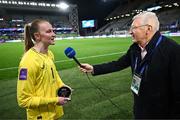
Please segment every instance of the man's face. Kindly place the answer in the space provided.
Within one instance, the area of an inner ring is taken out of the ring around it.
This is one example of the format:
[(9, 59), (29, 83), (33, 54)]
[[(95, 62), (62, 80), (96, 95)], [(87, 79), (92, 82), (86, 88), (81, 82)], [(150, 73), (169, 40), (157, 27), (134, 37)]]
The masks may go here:
[(137, 18), (132, 22), (131, 27), (129, 31), (132, 37), (132, 41), (136, 43), (141, 43), (146, 40), (147, 36), (147, 33), (146, 33), (148, 25), (146, 24), (141, 24), (141, 18)]

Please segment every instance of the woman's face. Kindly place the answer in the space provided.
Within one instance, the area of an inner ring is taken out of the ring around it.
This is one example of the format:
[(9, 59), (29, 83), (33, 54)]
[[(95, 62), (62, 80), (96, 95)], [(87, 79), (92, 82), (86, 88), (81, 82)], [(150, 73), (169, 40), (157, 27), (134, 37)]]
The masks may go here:
[(53, 30), (52, 25), (48, 22), (43, 22), (39, 23), (39, 30), (37, 31), (39, 31), (36, 36), (37, 41), (41, 42), (45, 45), (49, 46), (50, 45), (54, 45), (55, 43), (55, 39), (56, 35)]

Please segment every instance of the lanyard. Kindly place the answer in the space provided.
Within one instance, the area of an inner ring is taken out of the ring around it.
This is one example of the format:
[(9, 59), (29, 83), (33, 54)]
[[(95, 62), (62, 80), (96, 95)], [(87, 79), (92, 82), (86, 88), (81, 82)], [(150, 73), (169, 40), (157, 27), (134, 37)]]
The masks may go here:
[[(160, 43), (162, 40), (162, 35), (159, 37), (154, 49), (153, 48), (152, 55), (155, 49), (156, 47), (157, 49), (157, 47)], [(147, 65), (148, 64), (144, 64), (141, 68), (140, 71), (141, 76), (142, 75)], [(137, 65), (138, 57), (136, 57), (135, 61), (134, 72), (137, 68)]]

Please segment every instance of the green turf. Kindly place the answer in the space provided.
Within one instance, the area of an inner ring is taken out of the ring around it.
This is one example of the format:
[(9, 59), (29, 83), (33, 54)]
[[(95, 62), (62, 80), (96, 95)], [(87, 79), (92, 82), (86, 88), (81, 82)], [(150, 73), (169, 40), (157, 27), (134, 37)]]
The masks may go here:
[[(61, 78), (62, 78), (65, 83), (70, 86), (74, 89), (72, 96), (72, 101), (71, 101), (67, 104), (64, 106), (65, 116), (64, 114), (63, 119), (107, 119), (128, 118), (132, 118), (132, 98), (131, 93), (129, 88), (131, 79), (131, 77), (129, 69), (127, 69), (123, 71), (105, 75), (98, 76), (94, 77), (90, 76), (91, 81), (97, 85), (102, 88), (102, 89), (106, 95), (106, 96), (102, 95), (88, 80), (85, 74), (79, 72), (78, 68), (71, 68), (64, 70), (60, 71)], [(16, 99), (16, 79), (12, 79), (10, 80), (6, 80), (0, 81), (0, 90), (4, 92), (0, 92), (0, 98), (1, 96), (0, 102), (2, 103), (0, 109), (0, 115), (1, 113), (0, 119), (21, 119), (19, 118), (25, 119), (26, 115), (25, 110), (18, 107)], [(113, 102), (119, 106), (119, 108), (114, 107), (108, 100), (107, 97), (111, 99)]]
[[(98, 55), (116, 53), (124, 51), (128, 50), (127, 49), (127, 48), (131, 42), (130, 39), (110, 38), (99, 38), (97, 39), (93, 38), (95, 39), (91, 39), (71, 40), (64, 40), (56, 41), (56, 45), (50, 47), (50, 48), (53, 52), (55, 57), (55, 61), (70, 60), (65, 56), (64, 51), (68, 46), (72, 47), (76, 50), (77, 54), (76, 57), (78, 58), (91, 56)], [(2, 70), (1, 69), (4, 68), (18, 67), (18, 65), (23, 53), (23, 44), (21, 43), (6, 43), (0, 45), (0, 49), (1, 53), (0, 55), (1, 61), (0, 65), (0, 80), (9, 78), (13, 78), (18, 75), (17, 74), (17, 68), (12, 69)], [(99, 63), (103, 61), (107, 61), (115, 59), (119, 56), (117, 53), (116, 55), (104, 56), (105, 57), (92, 58), (83, 60), (79, 60), (82, 62)], [(68, 62), (57, 62), (56, 65), (58, 70), (69, 68), (76, 66), (76, 63), (75, 65), (73, 60)]]
[[(104, 96), (90, 83), (85, 75), (78, 70), (74, 61), (66, 61), (64, 62), (56, 62), (57, 69), (60, 71), (60, 75), (63, 81), (74, 89), (72, 97), (72, 101), (68, 104), (64, 106), (65, 115), (63, 117), (64, 120), (69, 119), (117, 119), (121, 118), (122, 119), (126, 118), (133, 119), (132, 110), (132, 95), (130, 89), (131, 77), (130, 68), (122, 71), (104, 75), (94, 77), (90, 76), (91, 80), (97, 85), (105, 92), (106, 96)], [(18, 107), (16, 99), (17, 68), (13, 68), (11, 67), (18, 67), (19, 62), (23, 53), (23, 43), (5, 43), (0, 45), (0, 60), (1, 58), (0, 67), (0, 104), (0, 119), (17, 119), (17, 120), (26, 118), (25, 110), (19, 107)], [(70, 46), (74, 48), (77, 53), (76, 57), (79, 58), (100, 55), (115, 53), (119, 53), (120, 54), (109, 55), (98, 57), (93, 57), (85, 59), (79, 59), (80, 62), (87, 62), (93, 64), (100, 63), (108, 61), (115, 60), (123, 54), (119, 52), (125, 52), (131, 43), (130, 38), (93, 38), (95, 39), (72, 40), (63, 40), (57, 41), (55, 46), (51, 46), (50, 48), (53, 52), (55, 56), (55, 61), (69, 60), (64, 54), (64, 49)], [(108, 100), (107, 97), (111, 99), (119, 108), (114, 107)], [(180, 43), (180, 37), (173, 37), (173, 39)], [(2, 70), (3, 68), (12, 68), (12, 69)]]

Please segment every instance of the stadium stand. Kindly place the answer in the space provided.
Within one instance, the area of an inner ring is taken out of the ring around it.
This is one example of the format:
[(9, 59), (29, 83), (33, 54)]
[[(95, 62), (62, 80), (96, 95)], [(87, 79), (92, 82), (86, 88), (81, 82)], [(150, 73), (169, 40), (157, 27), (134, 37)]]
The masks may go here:
[[(156, 12), (159, 17), (160, 23), (161, 23), (160, 28), (161, 31), (169, 31), (173, 32), (180, 31), (180, 14), (176, 14), (180, 12), (180, 1), (174, 0), (124, 0), (116, 9), (105, 18), (106, 21), (107, 19), (107, 24), (106, 24), (93, 33), (85, 35), (119, 35), (128, 33), (128, 31), (127, 31), (131, 24), (131, 20), (134, 15), (138, 13), (148, 9), (148, 8), (152, 8), (156, 6), (161, 6), (161, 9), (154, 10), (154, 12)], [(4, 41), (22, 39), (23, 35), (23, 30), (24, 24), (28, 23), (34, 19), (41, 18), (45, 19), (50, 21), (55, 29), (57, 36), (57, 37), (61, 37), (78, 36), (78, 34), (71, 22), (68, 14), (58, 12), (57, 9), (44, 8), (40, 7), (34, 6), (32, 8), (26, 4), (24, 9), (22, 6), (18, 7), (18, 6), (13, 7), (9, 5), (4, 6), (6, 0), (0, 0), (0, 3), (4, 1), (4, 3), (0, 5), (0, 11), (1, 9), (0, 18), (0, 40), (6, 40)], [(22, 3), (21, 1), (17, 1), (15, 2), (23, 4)], [(34, 4), (38, 2), (36, 2), (28, 3), (30, 4)], [(42, 5), (44, 4), (39, 1), (41, 3), (37, 3)], [(48, 5), (50, 5), (49, 2)]]
[(163, 31), (171, 30), (171, 31), (175, 32), (179, 30), (180, 30), (179, 26), (180, 24), (179, 25), (180, 19), (180, 14), (176, 14), (179, 13), (180, 13), (180, 9), (171, 9), (169, 10), (163, 11), (158, 14), (159, 18), (159, 19), (161, 22), (161, 28), (159, 28)]
[[(39, 19), (45, 19), (51, 22), (57, 35), (57, 37), (72, 36), (77, 35), (79, 34), (75, 33), (72, 25), (70, 22), (68, 14), (62, 13), (60, 11), (56, 11), (53, 9), (48, 8), (49, 9), (48, 13), (46, 10), (47, 8), (37, 7), (35, 6), (31, 6), (32, 8), (36, 8), (33, 10), (27, 7), (27, 9), (24, 9), (26, 8), (16, 6), (12, 8), (12, 6), (8, 5), (5, 6), (1, 3), (4, 2), (0, 0), (1, 4), (0, 5), (0, 10), (2, 10), (2, 12), (0, 14), (0, 40), (3, 41), (18, 40), (22, 40), (23, 38), (24, 25), (35, 19), (41, 18)], [(5, 3), (5, 2), (3, 3), (4, 5)], [(5, 1), (7, 2), (9, 1)], [(18, 2), (17, 0), (16, 2)], [(19, 3), (21, 3), (20, 1)], [(34, 3), (36, 3), (35, 1)]]
[(130, 22), (130, 20), (132, 19), (128, 18), (124, 18), (119, 20), (113, 21), (104, 26), (103, 29), (101, 29), (95, 32), (95, 34), (102, 34), (100, 35), (105, 34), (107, 35), (114, 34), (120, 33), (118, 34), (124, 33), (124, 30), (127, 30), (129, 28), (131, 20)]
[(166, 31), (175, 32), (180, 31), (180, 14), (176, 14), (180, 12), (180, 9), (179, 4), (180, 6), (180, 1), (172, 0), (149, 0), (128, 0), (130, 1), (125, 1), (125, 3), (116, 8), (116, 9), (105, 18), (109, 22), (101, 28), (95, 32), (95, 35), (99, 34), (102, 35), (123, 34), (128, 32), (128, 28), (130, 27), (131, 23), (131, 21), (130, 21), (134, 15), (139, 13), (143, 11), (150, 10), (149, 8), (153, 9), (151, 11), (155, 12), (159, 18), (161, 24), (160, 25), (160, 30), (162, 31)]

